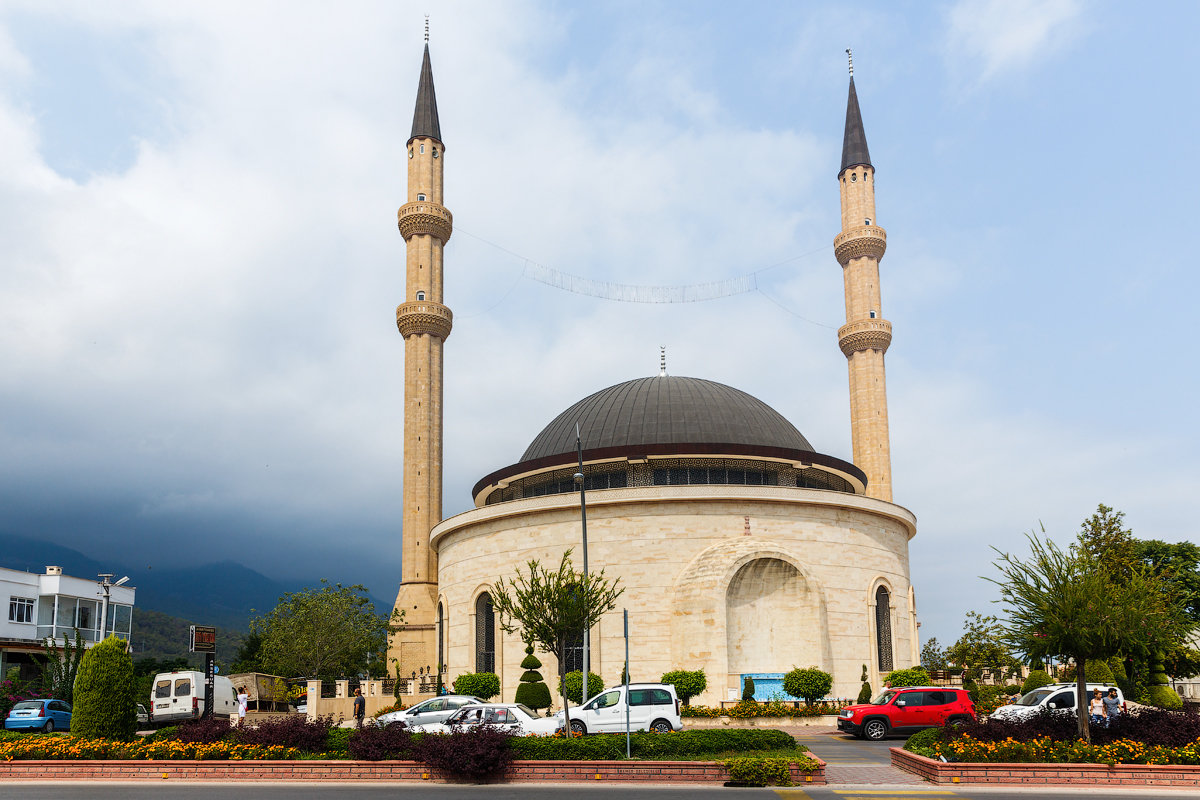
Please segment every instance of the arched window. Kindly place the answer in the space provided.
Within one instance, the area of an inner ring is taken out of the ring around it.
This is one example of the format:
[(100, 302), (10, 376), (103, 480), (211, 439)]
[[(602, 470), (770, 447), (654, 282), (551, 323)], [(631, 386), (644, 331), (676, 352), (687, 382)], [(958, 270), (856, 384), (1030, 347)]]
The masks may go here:
[(417, 198), (418, 201), (425, 201), (427, 196), (423, 193), (418, 193)]
[[(424, 291), (418, 291), (416, 294), (416, 300), (421, 301), (425, 300), (426, 296)], [(872, 311), (872, 316), (874, 315)]]
[(893, 670), (892, 634), (891, 623), (890, 594), (886, 587), (881, 585), (877, 588), (875, 598), (876, 603), (875, 614), (878, 660), (878, 667), (881, 672), (889, 672)]
[(495, 672), (495, 618), (493, 602), (490, 594), (485, 592), (478, 597), (476, 604), (476, 672)]
[(440, 601), (437, 608), (437, 634), (438, 638), (437, 659), (437, 668), (439, 672), (443, 669), (445, 664), (444, 655), (444, 636), (445, 626), (444, 609), (443, 605)]

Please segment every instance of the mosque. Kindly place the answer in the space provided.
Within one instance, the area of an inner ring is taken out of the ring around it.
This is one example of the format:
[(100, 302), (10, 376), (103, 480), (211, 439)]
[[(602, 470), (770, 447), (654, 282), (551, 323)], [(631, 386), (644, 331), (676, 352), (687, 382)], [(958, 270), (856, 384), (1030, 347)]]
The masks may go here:
[[(739, 697), (745, 676), (754, 676), (760, 699), (779, 691), (781, 675), (794, 667), (816, 666), (834, 675), (833, 695), (857, 695), (864, 664), (874, 687), (884, 672), (918, 663), (918, 635), (908, 544), (916, 531), (915, 515), (892, 501), (884, 360), (892, 328), (882, 315), (878, 265), (886, 249), (886, 232), (876, 224), (875, 181), (851, 69), (839, 183), (842, 227), (833, 245), (844, 275), (846, 319), (837, 336), (849, 370), (853, 463), (817, 451), (790, 421), (752, 395), (714, 381), (658, 373), (601, 389), (568, 407), (546, 425), (515, 462), (483, 476), (473, 488), (474, 509), (442, 520), (443, 416), (443, 348), (454, 319), (443, 298), (443, 253), (454, 223), (442, 197), (446, 150), (439, 123), (429, 50), (426, 42), (408, 151), (408, 201), (398, 210), (398, 226), (406, 244), (406, 295), (395, 315), (405, 348), (402, 580), (395, 605), (405, 618), (388, 651), (405, 674), (421, 665), (442, 665), (447, 682), (463, 672), (494, 672), (501, 678), (501, 700), (511, 701), (520, 676), (525, 643), (501, 630), (491, 599), (497, 581), (515, 576), (532, 558), (553, 566), (572, 547), (578, 569), (581, 526), (576, 426), (581, 438), (590, 566), (618, 579), (625, 590), (618, 604), (629, 610), (631, 679), (654, 680), (672, 669), (705, 670), (709, 689), (695, 701), (710, 704)], [(591, 669), (609, 685), (618, 682), (625, 658), (621, 609), (608, 614), (589, 632)], [(581, 667), (582, 633), (567, 657), (569, 669)], [(558, 674), (553, 657), (540, 653), (546, 675)]]

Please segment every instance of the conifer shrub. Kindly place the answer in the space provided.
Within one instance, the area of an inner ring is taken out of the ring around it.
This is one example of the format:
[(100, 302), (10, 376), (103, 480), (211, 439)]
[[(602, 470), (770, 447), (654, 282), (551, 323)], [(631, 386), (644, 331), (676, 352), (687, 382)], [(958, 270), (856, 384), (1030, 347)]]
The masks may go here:
[(872, 689), (869, 683), (863, 682), (856, 700), (858, 704), (869, 704), (873, 696)]
[(136, 683), (132, 661), (125, 642), (115, 636), (110, 636), (87, 651), (80, 662), (75, 682), (71, 726), (72, 733), (81, 737), (111, 739), (121, 741), (131, 741), (136, 734)]
[(454, 681), (452, 686), (454, 693), (474, 696), (486, 701), (500, 694), (500, 684), (499, 677), (494, 673), (486, 672), (478, 673), (465, 673), (458, 676)]
[(753, 678), (749, 676), (747, 676), (744, 681), (742, 693), (742, 702), (754, 702), (755, 686)]
[(690, 671), (682, 670), (675, 670), (663, 674), (660, 680), (661, 683), (674, 686), (676, 693), (684, 706), (690, 705), (690, 699), (703, 693), (707, 687), (707, 679), (703, 670)]
[(526, 655), (519, 666), (525, 671), (521, 676), (520, 681), (515, 694), (514, 701), (525, 705), (535, 711), (550, 707), (552, 703), (551, 693), (541, 674), (537, 669), (543, 665), (534, 654), (534, 646), (528, 642), (526, 649)]

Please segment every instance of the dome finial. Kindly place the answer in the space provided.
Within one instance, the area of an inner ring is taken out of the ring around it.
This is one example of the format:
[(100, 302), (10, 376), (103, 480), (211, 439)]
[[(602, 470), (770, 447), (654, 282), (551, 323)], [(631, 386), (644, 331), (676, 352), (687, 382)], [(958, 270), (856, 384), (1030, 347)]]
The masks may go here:
[(425, 14), (425, 19), (424, 40), (427, 45), (429, 41), (429, 14)]
[(852, 49), (848, 47), (845, 51), (848, 57), (849, 70), (849, 74), (852, 79), (853, 76), (853, 62)]
[(666, 357), (666, 350), (665, 346), (660, 346), (660, 369), (659, 376), (663, 377), (667, 376)]

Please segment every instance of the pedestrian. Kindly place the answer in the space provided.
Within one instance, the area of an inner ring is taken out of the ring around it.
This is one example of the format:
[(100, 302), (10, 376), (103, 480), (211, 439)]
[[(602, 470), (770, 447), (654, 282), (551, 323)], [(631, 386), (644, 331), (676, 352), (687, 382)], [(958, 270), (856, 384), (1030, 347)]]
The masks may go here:
[(353, 713), (357, 728), (362, 728), (365, 716), (366, 702), (359, 687), (354, 690)]
[(1104, 702), (1100, 688), (1095, 688), (1089, 704), (1089, 714), (1090, 722), (1094, 725), (1100, 725), (1104, 723), (1106, 711)]
[(238, 710), (238, 728), (244, 727), (245, 719), (248, 707), (248, 693), (246, 687), (243, 686), (239, 688), (237, 696)]
[(1106, 697), (1104, 697), (1103, 702), (1106, 714), (1106, 724), (1110, 724), (1122, 714), (1122, 704), (1118, 696), (1116, 688), (1110, 688)]

